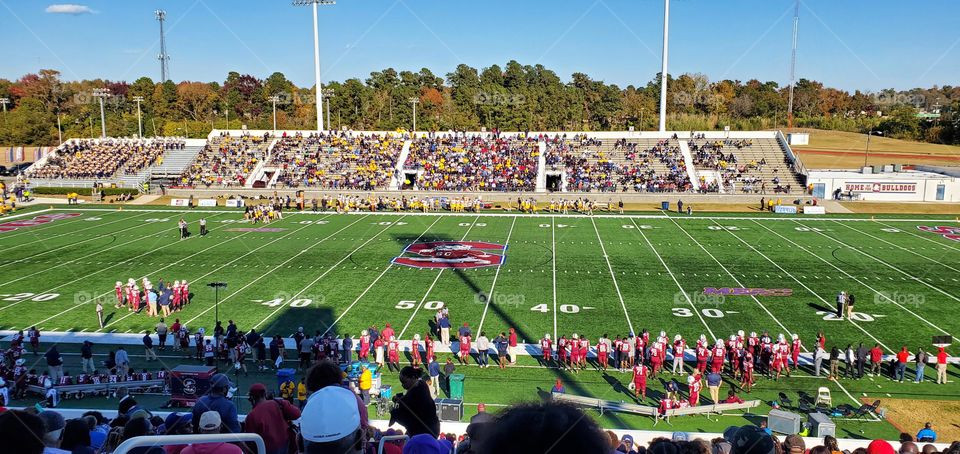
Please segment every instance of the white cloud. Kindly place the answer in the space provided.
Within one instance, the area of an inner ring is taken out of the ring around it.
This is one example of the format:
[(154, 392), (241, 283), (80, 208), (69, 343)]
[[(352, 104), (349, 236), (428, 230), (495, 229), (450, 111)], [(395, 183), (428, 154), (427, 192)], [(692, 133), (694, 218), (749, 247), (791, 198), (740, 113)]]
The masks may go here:
[(93, 14), (96, 12), (87, 6), (75, 4), (53, 4), (48, 6), (45, 11), (52, 14), (68, 14), (72, 15)]

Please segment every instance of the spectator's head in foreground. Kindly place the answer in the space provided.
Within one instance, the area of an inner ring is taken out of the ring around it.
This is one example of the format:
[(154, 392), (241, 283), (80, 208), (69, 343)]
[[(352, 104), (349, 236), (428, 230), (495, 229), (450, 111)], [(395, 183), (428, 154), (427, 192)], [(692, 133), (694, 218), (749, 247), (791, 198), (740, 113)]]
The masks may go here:
[(760, 427), (747, 425), (739, 428), (733, 427), (727, 429), (724, 433), (724, 438), (731, 444), (732, 448), (731, 454), (774, 454), (776, 451), (775, 440)]
[(422, 369), (410, 366), (405, 366), (400, 372), (400, 376), (399, 376), (402, 387), (406, 390), (409, 390), (415, 386), (422, 376)]
[(551, 402), (533, 404), (522, 404), (507, 409), (498, 415), (475, 447), (477, 453), (506, 454), (515, 453), (548, 452), (555, 454), (575, 453), (580, 454), (604, 454), (609, 451), (607, 438), (594, 421), (575, 407)]
[(324, 359), (308, 369), (306, 375), (305, 384), (307, 391), (311, 393), (328, 386), (335, 386), (340, 384), (343, 379), (343, 372), (337, 364), (328, 359)]
[(360, 416), (355, 395), (351, 391), (335, 386), (327, 386), (317, 391), (311, 396), (303, 410), (300, 422), (301, 433), (304, 440), (306, 454), (321, 454), (325, 453), (342, 454), (361, 453), (363, 439), (360, 424)]
[(66, 422), (64, 418), (60, 413), (51, 410), (47, 410), (40, 413), (38, 416), (43, 420), (45, 428), (45, 434), (43, 438), (44, 444), (49, 447), (57, 447), (59, 443)]
[(214, 434), (221, 433), (222, 423), (220, 414), (216, 411), (207, 411), (202, 413), (199, 422), (199, 428), (201, 433), (206, 434)]
[(41, 454), (44, 450), (43, 438), (46, 432), (44, 421), (38, 416), (23, 411), (10, 410), (0, 413), (0, 439), (9, 446), (14, 446), (18, 448), (18, 452), (25, 454)]
[(892, 445), (888, 442), (884, 440), (874, 440), (868, 445), (867, 450), (868, 454), (894, 454), (895, 451)]

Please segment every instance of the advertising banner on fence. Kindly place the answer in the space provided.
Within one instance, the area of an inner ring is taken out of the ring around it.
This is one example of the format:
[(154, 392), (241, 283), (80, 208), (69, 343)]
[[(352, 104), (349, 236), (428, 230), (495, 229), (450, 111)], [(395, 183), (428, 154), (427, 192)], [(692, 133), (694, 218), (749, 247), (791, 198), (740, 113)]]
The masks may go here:
[(862, 193), (907, 193), (911, 194), (917, 192), (917, 183), (907, 182), (845, 182), (843, 186), (843, 192)]
[(187, 207), (189, 204), (189, 199), (172, 199), (170, 203), (170, 206), (177, 207)]
[(216, 199), (200, 199), (198, 203), (198, 206), (203, 207), (216, 207), (217, 203)]
[(243, 199), (230, 199), (226, 200), (226, 207), (232, 207), (237, 208), (246, 206), (245, 205)]
[(825, 209), (823, 206), (805, 206), (803, 210), (804, 214), (826, 214)]
[(787, 214), (797, 214), (798, 210), (796, 206), (790, 205), (778, 205), (774, 207), (774, 213)]

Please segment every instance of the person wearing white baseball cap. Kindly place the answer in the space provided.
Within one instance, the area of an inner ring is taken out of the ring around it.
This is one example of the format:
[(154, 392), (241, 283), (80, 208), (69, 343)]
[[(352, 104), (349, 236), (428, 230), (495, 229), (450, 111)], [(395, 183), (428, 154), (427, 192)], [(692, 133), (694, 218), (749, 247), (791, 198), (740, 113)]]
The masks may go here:
[[(243, 450), (236, 445), (224, 442), (214, 442), (212, 443), (203, 443), (193, 444), (183, 449), (180, 454), (243, 454)], [(198, 424), (200, 433), (205, 434), (215, 434), (222, 433), (224, 428), (222, 423), (221, 416), (217, 411), (210, 410), (202, 413)]]
[(339, 454), (361, 453), (363, 449), (363, 441), (360, 416), (355, 395), (350, 391), (344, 388), (336, 386), (328, 386), (321, 389), (312, 394), (303, 409), (300, 420), (300, 428), (305, 447), (305, 453), (310, 454), (332, 453)]

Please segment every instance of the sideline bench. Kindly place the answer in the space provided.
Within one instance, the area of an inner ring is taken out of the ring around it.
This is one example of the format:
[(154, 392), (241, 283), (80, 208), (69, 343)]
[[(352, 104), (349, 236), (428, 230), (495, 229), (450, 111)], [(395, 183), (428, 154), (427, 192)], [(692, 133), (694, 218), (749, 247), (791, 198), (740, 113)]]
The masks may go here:
[(558, 393), (551, 393), (552, 399), (559, 402), (565, 402), (580, 407), (597, 409), (602, 415), (604, 411), (613, 411), (637, 414), (653, 417), (658, 420), (662, 418), (668, 421), (671, 416), (684, 416), (715, 413), (719, 414), (727, 411), (744, 410), (755, 408), (760, 405), (760, 400), (753, 400), (740, 403), (722, 403), (670, 409), (660, 416), (659, 407), (646, 406), (622, 402)]
[[(108, 395), (112, 392), (121, 388), (125, 388), (132, 392), (144, 392), (152, 390), (162, 390), (164, 386), (164, 379), (153, 379), (151, 380), (145, 380), (127, 381), (112, 383), (88, 384), (61, 385), (53, 387), (62, 398), (80, 398), (86, 395)], [(46, 389), (42, 386), (38, 385), (27, 385), (27, 391), (41, 395), (46, 395)]]

